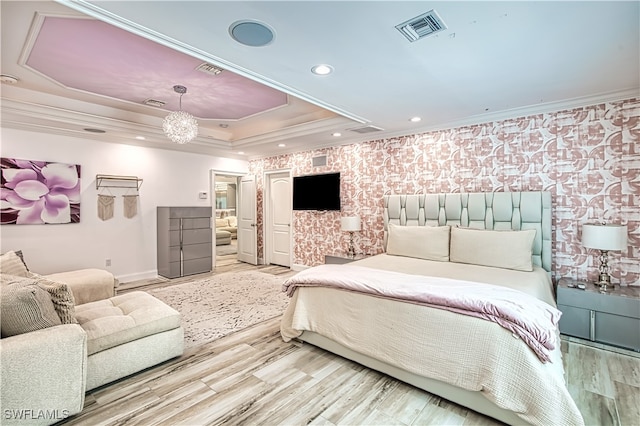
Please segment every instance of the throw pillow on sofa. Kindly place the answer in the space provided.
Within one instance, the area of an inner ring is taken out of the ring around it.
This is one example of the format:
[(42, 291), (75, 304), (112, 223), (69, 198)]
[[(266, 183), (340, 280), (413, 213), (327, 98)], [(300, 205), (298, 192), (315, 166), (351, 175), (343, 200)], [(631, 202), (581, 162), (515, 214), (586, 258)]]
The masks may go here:
[(29, 273), (28, 269), (23, 259), (21, 251), (10, 251), (0, 255), (0, 273), (5, 274), (16, 276), (24, 277), (28, 277)]
[(47, 328), (62, 324), (49, 294), (46, 290), (32, 282), (28, 285), (19, 277), (0, 274), (0, 283), (2, 290), (0, 296), (0, 329), (2, 337), (7, 337)]
[(30, 273), (31, 278), (36, 282), (34, 283), (48, 292), (54, 305), (54, 307), (63, 325), (64, 324), (76, 324), (77, 322), (75, 315), (75, 302), (73, 294), (71, 290), (67, 284), (53, 281), (34, 273)]

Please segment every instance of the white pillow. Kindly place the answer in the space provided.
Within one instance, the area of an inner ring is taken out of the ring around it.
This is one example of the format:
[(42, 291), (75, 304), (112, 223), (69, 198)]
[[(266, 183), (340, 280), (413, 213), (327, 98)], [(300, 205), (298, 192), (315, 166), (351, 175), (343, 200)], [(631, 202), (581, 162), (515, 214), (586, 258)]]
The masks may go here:
[(529, 272), (533, 270), (532, 253), (536, 230), (511, 231), (507, 230), (503, 231), (460, 228), (453, 227), (451, 231), (450, 262), (455, 262), (517, 270)]
[(437, 261), (449, 261), (449, 250), (450, 228), (449, 226), (434, 227), (430, 226), (401, 226), (393, 224), (389, 224), (389, 233), (387, 245), (387, 254), (394, 255), (418, 258)]

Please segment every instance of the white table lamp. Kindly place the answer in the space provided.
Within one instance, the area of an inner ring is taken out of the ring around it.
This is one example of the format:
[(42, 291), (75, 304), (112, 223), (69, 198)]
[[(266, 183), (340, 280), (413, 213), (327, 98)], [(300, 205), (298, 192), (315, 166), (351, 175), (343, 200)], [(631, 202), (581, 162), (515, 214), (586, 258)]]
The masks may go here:
[(341, 230), (350, 233), (349, 248), (347, 254), (349, 257), (354, 258), (355, 256), (355, 250), (353, 240), (353, 233), (361, 230), (361, 224), (359, 216), (351, 216), (349, 217), (341, 217)]
[(596, 284), (601, 287), (601, 292), (607, 291), (607, 285), (612, 285), (609, 272), (608, 257), (608, 251), (618, 251), (627, 249), (627, 225), (605, 224), (584, 224), (582, 228), (582, 243), (584, 247), (600, 250), (599, 278)]

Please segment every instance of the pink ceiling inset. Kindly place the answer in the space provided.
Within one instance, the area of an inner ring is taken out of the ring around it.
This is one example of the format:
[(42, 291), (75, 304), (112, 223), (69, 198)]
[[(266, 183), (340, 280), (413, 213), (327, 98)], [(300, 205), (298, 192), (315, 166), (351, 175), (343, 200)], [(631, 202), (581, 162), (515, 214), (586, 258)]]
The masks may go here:
[(287, 104), (287, 95), (274, 89), (228, 71), (224, 71), (218, 75), (211, 75), (195, 69), (205, 62), (100, 21), (89, 19), (46, 17), (41, 27), (26, 64), (32, 68), (67, 87), (140, 104), (149, 98), (165, 102), (164, 110), (170, 111), (179, 109), (179, 95), (172, 90), (175, 84), (186, 86), (188, 90), (182, 99), (182, 109), (202, 119), (237, 120)]

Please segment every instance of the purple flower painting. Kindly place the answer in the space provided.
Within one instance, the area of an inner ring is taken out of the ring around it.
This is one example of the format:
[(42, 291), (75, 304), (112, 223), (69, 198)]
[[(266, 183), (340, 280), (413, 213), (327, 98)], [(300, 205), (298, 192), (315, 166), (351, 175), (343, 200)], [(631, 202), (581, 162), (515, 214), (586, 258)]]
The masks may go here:
[(80, 223), (80, 165), (74, 165), (52, 162), (35, 161), (6, 158), (0, 158), (1, 183), (0, 192), (0, 206), (1, 224), (47, 224)]

